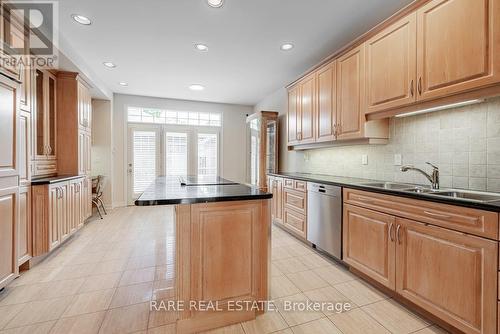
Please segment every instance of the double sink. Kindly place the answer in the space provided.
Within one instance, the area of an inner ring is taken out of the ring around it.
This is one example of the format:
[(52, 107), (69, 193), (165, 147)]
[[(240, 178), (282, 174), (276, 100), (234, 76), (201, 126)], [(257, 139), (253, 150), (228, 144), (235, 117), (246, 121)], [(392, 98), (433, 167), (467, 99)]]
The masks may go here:
[(398, 191), (412, 193), (422, 194), (445, 198), (451, 198), (459, 200), (464, 200), (484, 203), (500, 201), (500, 194), (465, 190), (455, 189), (432, 189), (429, 187), (402, 183), (386, 182), (372, 182), (368, 183), (363, 183), (360, 185), (381, 189)]

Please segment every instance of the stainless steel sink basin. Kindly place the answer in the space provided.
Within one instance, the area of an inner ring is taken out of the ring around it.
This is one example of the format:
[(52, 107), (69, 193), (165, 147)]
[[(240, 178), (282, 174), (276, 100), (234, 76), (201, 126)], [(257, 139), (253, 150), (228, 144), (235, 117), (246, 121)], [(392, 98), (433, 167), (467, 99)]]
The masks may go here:
[(387, 182), (373, 182), (371, 183), (365, 183), (362, 185), (367, 186), (391, 190), (399, 190), (414, 189), (415, 187), (414, 185), (401, 183)]
[(438, 196), (451, 198), (458, 199), (469, 200), (481, 202), (487, 202), (500, 201), (500, 194), (480, 192), (463, 190), (447, 189), (435, 191), (431, 194)]
[(404, 189), (404, 191), (406, 191), (414, 193), (419, 193), (424, 194), (431, 193), (435, 193), (436, 191), (432, 189), (419, 186), (409, 189)]

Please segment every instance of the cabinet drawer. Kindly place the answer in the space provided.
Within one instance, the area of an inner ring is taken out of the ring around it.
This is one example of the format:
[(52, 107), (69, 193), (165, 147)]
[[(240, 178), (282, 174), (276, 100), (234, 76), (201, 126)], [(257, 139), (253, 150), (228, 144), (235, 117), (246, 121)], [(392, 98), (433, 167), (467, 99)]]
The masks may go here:
[(293, 232), (299, 235), (304, 238), (306, 238), (306, 229), (307, 231), (306, 223), (306, 219), (305, 215), (304, 215), (293, 210), (292, 210), (285, 208), (284, 216), (284, 220), (283, 222), (286, 228), (290, 229)]
[(286, 208), (290, 208), (300, 213), (305, 215), (306, 213), (306, 193), (301, 192), (286, 188), (284, 190), (284, 204)]
[(307, 191), (307, 182), (303, 181), (295, 180), (294, 183), (294, 189), (300, 191)]
[(285, 188), (289, 188), (293, 189), (294, 187), (294, 180), (292, 179), (286, 179), (285, 177), (284, 182), (284, 186)]
[(344, 203), (360, 206), (387, 213), (397, 216), (448, 228), (459, 231), (498, 240), (498, 213), (432, 202), (421, 200), (412, 199), (344, 188)]
[(34, 164), (34, 168), (33, 175), (36, 176), (40, 176), (54, 174), (57, 172), (57, 161), (55, 160), (50, 160), (48, 161), (35, 161)]

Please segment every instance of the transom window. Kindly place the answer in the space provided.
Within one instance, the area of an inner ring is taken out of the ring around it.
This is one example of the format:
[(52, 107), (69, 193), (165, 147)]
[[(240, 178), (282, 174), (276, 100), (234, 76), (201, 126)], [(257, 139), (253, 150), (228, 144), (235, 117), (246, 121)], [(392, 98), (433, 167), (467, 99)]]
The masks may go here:
[(128, 107), (128, 122), (139, 123), (169, 124), (176, 125), (207, 126), (221, 127), (222, 123), (222, 118), (220, 113), (199, 112), (177, 111), (164, 110), (158, 109), (134, 107)]

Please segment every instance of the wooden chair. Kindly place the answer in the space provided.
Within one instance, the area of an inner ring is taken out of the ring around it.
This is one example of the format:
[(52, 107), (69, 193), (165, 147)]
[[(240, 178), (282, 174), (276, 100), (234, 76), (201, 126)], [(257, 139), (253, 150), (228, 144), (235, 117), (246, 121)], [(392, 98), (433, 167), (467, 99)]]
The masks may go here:
[(104, 175), (98, 175), (94, 180), (93, 178), (92, 195), (92, 205), (96, 207), (98, 212), (101, 219), (103, 219), (102, 213), (101, 212), (101, 208), (105, 215), (107, 215), (104, 204), (102, 199), (106, 178)]

